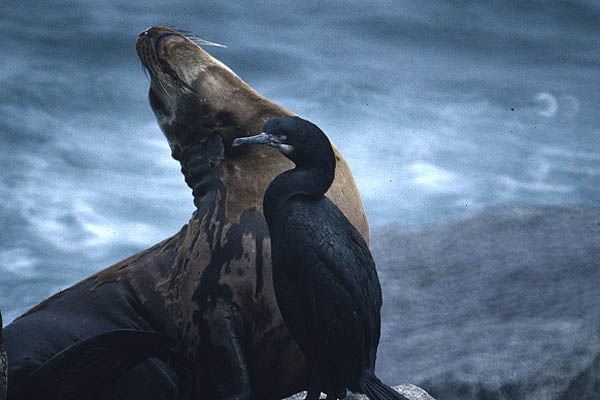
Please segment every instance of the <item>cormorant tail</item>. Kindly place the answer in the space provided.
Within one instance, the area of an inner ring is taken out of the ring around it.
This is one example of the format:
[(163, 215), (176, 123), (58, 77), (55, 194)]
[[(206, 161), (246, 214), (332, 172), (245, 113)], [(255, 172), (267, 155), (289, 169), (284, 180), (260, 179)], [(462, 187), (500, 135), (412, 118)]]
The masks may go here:
[(359, 379), (358, 385), (361, 392), (367, 395), (370, 400), (409, 400), (387, 385), (383, 383), (376, 377), (372, 371), (367, 370), (363, 370)]

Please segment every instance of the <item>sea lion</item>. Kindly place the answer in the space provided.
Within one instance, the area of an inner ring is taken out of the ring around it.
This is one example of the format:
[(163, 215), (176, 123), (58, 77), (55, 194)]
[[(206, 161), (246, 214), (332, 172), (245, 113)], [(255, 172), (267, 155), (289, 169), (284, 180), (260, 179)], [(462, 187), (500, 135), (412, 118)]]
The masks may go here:
[[(199, 367), (189, 380), (200, 388), (202, 398), (279, 399), (304, 388), (308, 378), (305, 360), (283, 323), (277, 307), (272, 286), (268, 231), (262, 212), (263, 193), (271, 180), (292, 164), (273, 149), (261, 148), (232, 151), (231, 144), (234, 138), (257, 134), (268, 118), (293, 114), (258, 94), (223, 64), (201, 49), (193, 40), (174, 30), (162, 27), (153, 27), (142, 33), (136, 41), (137, 52), (150, 77), (149, 100), (158, 122), (168, 141), (174, 158), (180, 161), (187, 184), (192, 188), (196, 210), (191, 219), (176, 235), (88, 278), (46, 300), (17, 319), (5, 329), (5, 337), (9, 360), (9, 399), (18, 398), (32, 371), (60, 351), (79, 340), (117, 329), (133, 329), (158, 332), (178, 339), (178, 348)], [(181, 398), (182, 385), (190, 386), (165, 362), (153, 357), (139, 365), (114, 384), (111, 398), (146, 399)], [(359, 193), (349, 168), (336, 148), (338, 166), (336, 177), (328, 195), (368, 240), (369, 228)]]
[[(56, 354), (28, 375), (28, 386), (18, 394), (20, 398), (55, 400), (79, 400), (111, 397), (113, 391), (112, 382), (117, 380), (143, 361), (151, 357), (158, 357), (173, 367), (180, 378), (180, 382), (184, 384), (180, 390), (181, 394), (191, 392), (185, 388), (190, 372), (196, 369), (196, 365), (182, 355), (176, 347), (177, 339), (156, 332), (125, 329), (111, 330), (79, 341)], [(186, 398), (180, 394), (179, 398)]]

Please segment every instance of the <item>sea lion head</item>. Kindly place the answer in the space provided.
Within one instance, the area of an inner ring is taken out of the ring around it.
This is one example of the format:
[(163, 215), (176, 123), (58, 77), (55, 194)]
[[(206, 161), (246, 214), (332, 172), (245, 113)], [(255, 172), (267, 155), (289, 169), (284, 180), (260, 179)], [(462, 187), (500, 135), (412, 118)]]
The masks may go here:
[(258, 133), (268, 117), (292, 114), (264, 98), (247, 85), (227, 66), (204, 51), (199, 45), (213, 45), (215, 44), (194, 38), (165, 27), (152, 27), (140, 34), (136, 42), (136, 50), (144, 68), (148, 71), (151, 81), (149, 92), (149, 101), (161, 128), (168, 140), (174, 155), (178, 154), (191, 146), (210, 139), (215, 134), (221, 135), (226, 152), (231, 146), (231, 142), (237, 137)]
[[(262, 199), (265, 189), (273, 178), (293, 165), (287, 158), (270, 148), (238, 149), (232, 150), (233, 139), (259, 134), (269, 119), (284, 116), (296, 115), (263, 97), (243, 81), (229, 68), (200, 47), (210, 43), (199, 40), (169, 28), (157, 26), (148, 29), (140, 34), (136, 42), (137, 53), (150, 78), (149, 100), (158, 122), (170, 145), (173, 157), (180, 161), (187, 183), (193, 190), (195, 203), (199, 202), (201, 195), (207, 192), (207, 169), (199, 167), (197, 160), (201, 159), (226, 186), (226, 213), (231, 220), (238, 221), (244, 210), (253, 209), (262, 211)], [(337, 148), (333, 145), (337, 161), (336, 178), (328, 195), (342, 210), (368, 241), (368, 224), (361, 200), (350, 170)], [(248, 178), (247, 171), (253, 171), (252, 179)]]

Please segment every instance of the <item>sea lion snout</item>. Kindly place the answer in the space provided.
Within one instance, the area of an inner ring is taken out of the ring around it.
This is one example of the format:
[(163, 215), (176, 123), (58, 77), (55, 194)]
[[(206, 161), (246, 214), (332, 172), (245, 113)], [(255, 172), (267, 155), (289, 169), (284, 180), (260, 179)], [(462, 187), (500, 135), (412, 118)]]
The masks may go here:
[(176, 82), (189, 86), (189, 82), (184, 82), (171, 64), (178, 58), (173, 49), (178, 46), (196, 46), (189, 39), (175, 31), (160, 27), (153, 27), (141, 33), (136, 40), (136, 50), (143, 65), (150, 73), (153, 81), (157, 80), (161, 82), (162, 88), (164, 90), (164, 85), (173, 86), (172, 84)]
[(203, 50), (201, 46), (221, 46), (178, 31), (158, 26), (147, 29), (139, 35), (136, 42), (136, 49), (143, 66), (148, 73), (151, 80), (149, 95), (150, 103), (161, 128), (175, 152), (184, 150), (196, 144), (204, 138), (211, 138), (218, 133), (229, 150), (233, 138), (258, 133), (267, 117), (285, 115), (290, 113), (269, 102), (257, 93), (240, 79), (225, 65)]
[[(178, 44), (186, 42), (190, 42), (190, 40), (178, 33), (168, 30), (154, 28), (150, 28), (139, 35), (136, 44), (136, 49), (140, 46), (144, 46), (143, 41), (148, 41), (155, 54), (158, 58), (161, 64), (169, 62), (170, 56), (169, 51)], [(169, 72), (168, 70), (163, 72)]]
[(227, 68), (203, 50), (199, 45), (223, 46), (191, 36), (186, 35), (168, 28), (160, 27), (152, 27), (141, 33), (138, 37), (136, 43), (136, 49), (142, 63), (149, 71), (153, 81), (158, 80), (163, 85), (173, 86), (175, 90), (182, 90), (198, 95), (202, 92), (201, 83), (205, 78), (201, 76), (209, 67), (219, 65), (219, 67)]
[(154, 26), (147, 29), (139, 34), (136, 43), (138, 46), (140, 39), (145, 40), (144, 38), (152, 39), (154, 40), (158, 37), (165, 34), (170, 34), (183, 37), (183, 35), (178, 32), (165, 27), (158, 26)]

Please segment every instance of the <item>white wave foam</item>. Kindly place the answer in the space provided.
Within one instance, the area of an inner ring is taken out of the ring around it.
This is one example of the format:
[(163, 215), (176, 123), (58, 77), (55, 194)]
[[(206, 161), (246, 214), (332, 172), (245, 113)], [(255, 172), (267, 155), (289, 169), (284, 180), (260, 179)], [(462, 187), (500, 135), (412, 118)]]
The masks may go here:
[(533, 182), (529, 182), (521, 180), (518, 180), (506, 175), (501, 175), (498, 179), (499, 183), (503, 186), (510, 191), (524, 190), (532, 192), (561, 193), (568, 193), (574, 191), (574, 187), (569, 185), (555, 185), (542, 182), (538, 181)]
[(32, 256), (29, 250), (24, 248), (12, 248), (10, 249), (0, 250), (0, 269), (4, 272), (15, 274), (25, 278), (29, 278), (35, 276), (36, 274), (35, 268), (39, 261), (36, 257)]
[(436, 193), (455, 193), (462, 192), (465, 188), (466, 185), (459, 175), (430, 163), (424, 162), (417, 162), (407, 166), (405, 169), (410, 176), (411, 182), (416, 186), (427, 192)]
[(539, 152), (544, 155), (553, 156), (563, 158), (576, 159), (584, 161), (600, 161), (600, 153), (584, 150), (577, 148), (573, 150), (562, 147), (556, 146), (546, 146), (548, 145), (540, 147)]
[(536, 102), (538, 103), (538, 107), (536, 111), (539, 115), (549, 118), (554, 116), (558, 109), (558, 102), (555, 96), (547, 92), (539, 92), (535, 97)]

